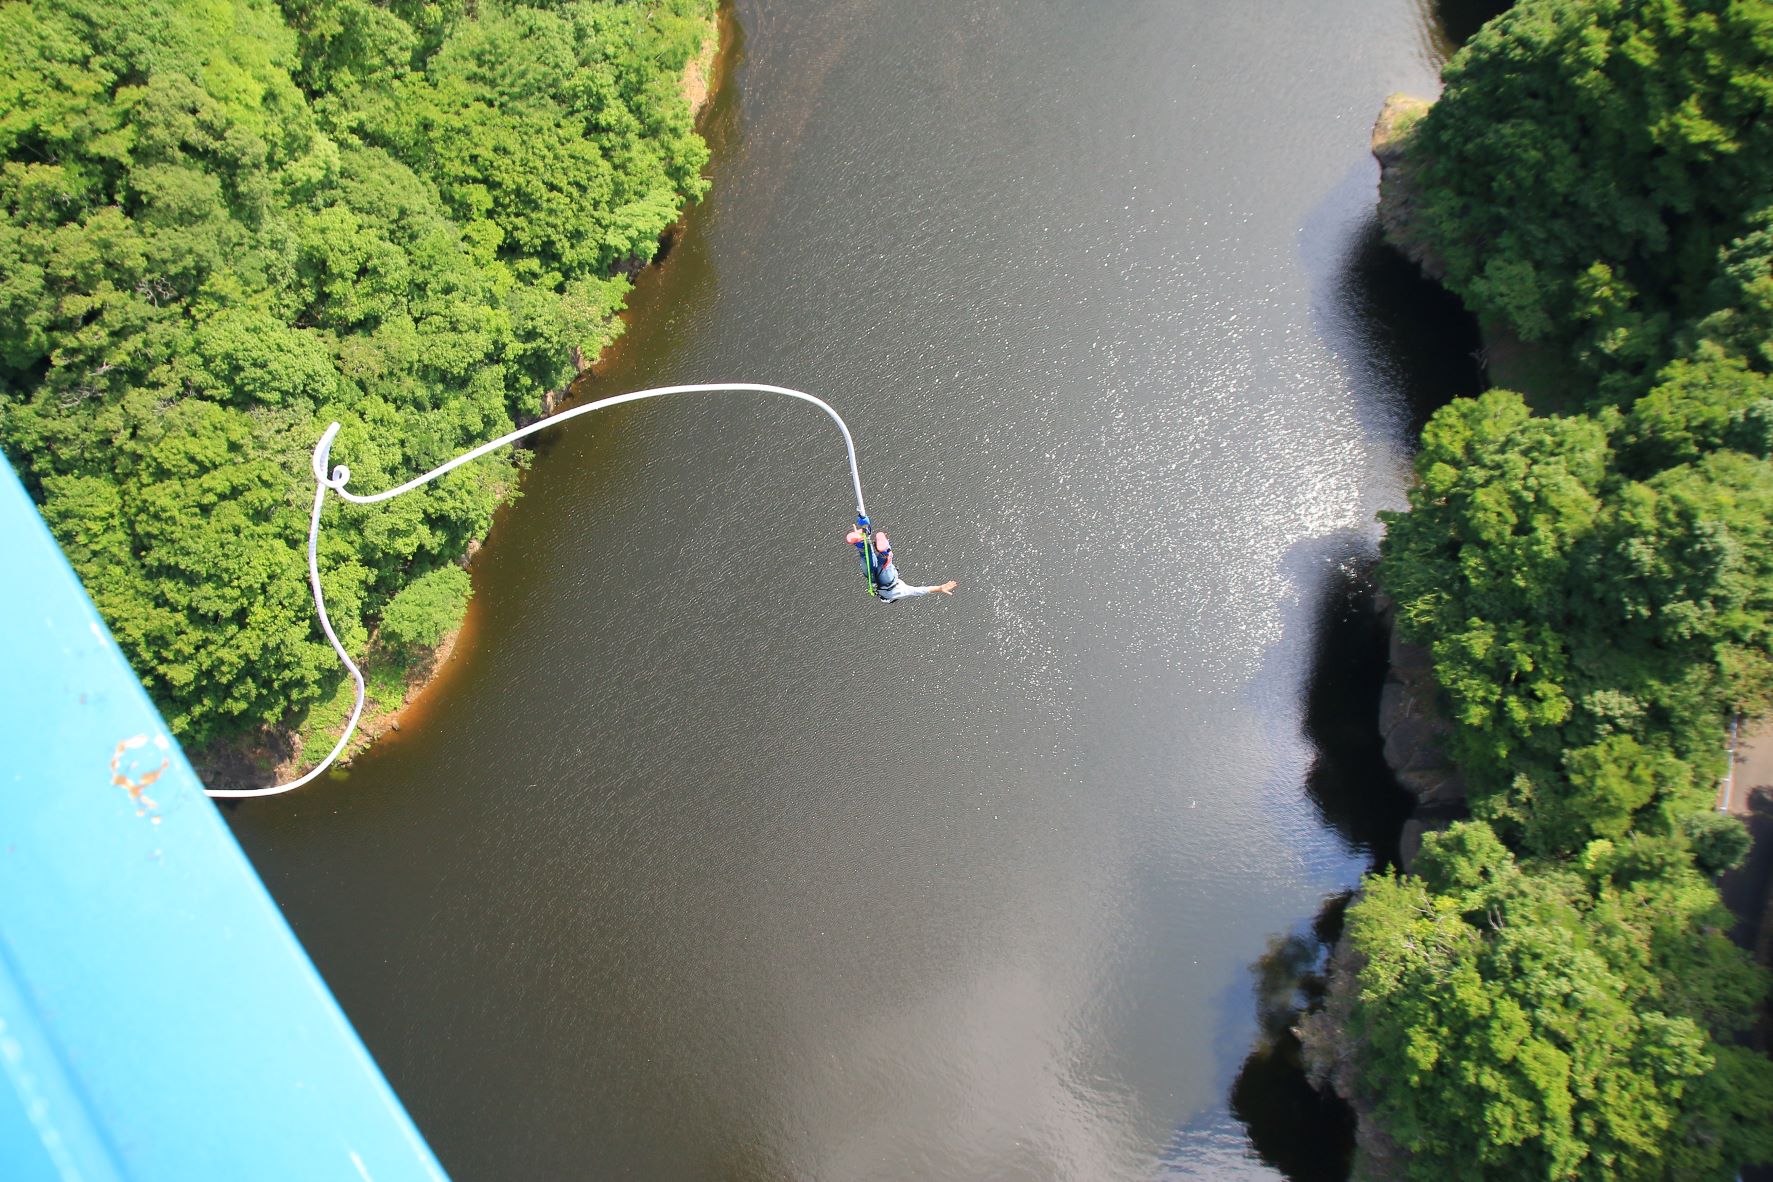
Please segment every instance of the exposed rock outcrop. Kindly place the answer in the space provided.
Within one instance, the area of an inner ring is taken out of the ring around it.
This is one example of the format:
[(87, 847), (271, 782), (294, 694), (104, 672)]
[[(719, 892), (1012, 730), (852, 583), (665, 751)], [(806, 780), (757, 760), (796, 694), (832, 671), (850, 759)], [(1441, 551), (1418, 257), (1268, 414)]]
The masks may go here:
[(1439, 711), (1438, 690), (1428, 649), (1401, 641), (1393, 627), (1390, 646), (1390, 665), (1380, 698), (1378, 726), (1384, 743), (1384, 757), (1402, 785), (1423, 805), (1438, 806), (1462, 803), (1466, 798), (1465, 782), (1444, 751), (1451, 724)]
[(1376, 121), (1371, 138), (1371, 149), (1381, 168), (1378, 216), (1385, 238), (1413, 261), (1432, 279), (1439, 280), (1446, 274), (1445, 264), (1426, 244), (1419, 232), (1419, 198), (1414, 180), (1419, 161), (1410, 151), (1414, 129), (1431, 105), (1431, 101), (1395, 92), (1387, 98)]
[(1395, 625), (1395, 605), (1382, 595), (1377, 603), (1382, 625), (1390, 632), (1389, 667), (1380, 698), (1378, 724), (1384, 745), (1384, 757), (1400, 783), (1418, 802), (1412, 818), (1406, 823), (1401, 840), (1401, 861), (1406, 871), (1411, 865), (1424, 832), (1444, 827), (1447, 822), (1466, 813), (1466, 783), (1446, 753), (1446, 741), (1452, 726), (1440, 710), (1439, 693), (1428, 648), (1403, 642)]
[(1350, 1177), (1360, 1179), (1385, 1179), (1402, 1177), (1403, 1150), (1371, 1118), (1370, 1103), (1359, 1087), (1359, 1048), (1352, 1032), (1351, 1020), (1358, 990), (1358, 976), (1363, 960), (1344, 937), (1334, 945), (1327, 970), (1327, 990), (1321, 1003), (1301, 1018), (1294, 1028), (1309, 1082), (1320, 1091), (1328, 1089), (1344, 1099), (1356, 1114), (1356, 1146)]

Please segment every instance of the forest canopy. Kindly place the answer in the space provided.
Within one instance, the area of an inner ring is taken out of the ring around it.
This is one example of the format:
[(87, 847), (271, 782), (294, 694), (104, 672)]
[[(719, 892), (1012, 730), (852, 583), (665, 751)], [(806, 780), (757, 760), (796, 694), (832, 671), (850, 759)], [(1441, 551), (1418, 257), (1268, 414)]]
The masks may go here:
[[(630, 272), (649, 260), (684, 204), (704, 194), (707, 154), (678, 83), (708, 29), (714, 0), (515, 2), (319, 0), (31, 0), (0, 7), (0, 442), (163, 714), (189, 744), (284, 721), (316, 699), (336, 675), (308, 604), (303, 550), (311, 487), (306, 454), (328, 420), (344, 424), (337, 445), (359, 487), (384, 487), (541, 412), (543, 400), (616, 335)], [(343, 507), (321, 540), (325, 590), (348, 647), (362, 652), (372, 625), (395, 600), (404, 645), (434, 634), (438, 610), (458, 610), (462, 580), (436, 574), (482, 533), (515, 480), (509, 459), (487, 459), (374, 511)]]
[(1685, 327), (1716, 304), (1719, 252), (1764, 222), (1773, 192), (1773, 6), (1761, 0), (1529, 0), (1515, 5), (1480, 30), (1444, 71), (1446, 89), (1410, 150), (1422, 178), (1421, 231), (1433, 241), (1451, 285), (1478, 315), (1529, 339), (1569, 348), (1594, 377), (1644, 379), (1674, 356)]
[(1342, 1027), (1356, 1048), (1358, 1101), (1371, 1116), (1371, 1144), (1395, 1148), (1407, 1178), (1730, 1179), (1743, 1163), (1773, 1158), (1773, 1063), (1736, 1043), (1766, 994), (1767, 977), (1721, 934), (1731, 925), (1710, 879), (1741, 861), (1749, 842), (1741, 823), (1713, 812), (1730, 716), (1773, 710), (1773, 2), (1766, 0), (1521, 0), (1476, 35), (1445, 69), (1446, 92), (1406, 134), (1415, 221), (1407, 230), (1490, 331), (1538, 341), (1565, 357), (1561, 387), (1453, 400), (1425, 426), (1408, 513), (1387, 513), (1380, 574), (1404, 638), (1429, 647), (1473, 818), (1425, 841), (1415, 877), (1373, 876), (1351, 909), (1340, 963), (1353, 979)]
[(1467, 822), (1426, 838), (1416, 878), (1376, 880), (1348, 916), (1348, 945), (1362, 965), (1354, 1031), (1360, 1040), (1376, 1119), (1404, 1152), (1406, 1177), (1426, 1179), (1693, 1179), (1734, 1177), (1739, 1165), (1773, 1151), (1766, 1115), (1773, 1102), (1773, 1079), (1762, 1056), (1727, 1039), (1748, 1025), (1765, 982), (1720, 931), (1728, 924), (1713, 888), (1688, 864), (1638, 842), (1598, 842), (1575, 863), (1520, 864), (1485, 824)]
[[(1562, 416), (1536, 413), (1521, 395), (1497, 390), (1443, 407), (1425, 427), (1409, 513), (1388, 515), (1382, 574), (1407, 638), (1430, 645), (1454, 726), (1453, 751), (1471, 781), (1474, 811), (1537, 854), (1567, 854), (1622, 827), (1671, 831), (1682, 813), (1704, 808), (1722, 764), (1718, 733), (1730, 712), (1758, 712), (1773, 704), (1773, 198), (1773, 131), (1773, 1), (1696, 0), (1620, 6), (1607, 0), (1523, 0), (1483, 29), (1446, 69), (1447, 93), (1421, 121), (1408, 149), (1421, 163), (1425, 233), (1451, 265), (1446, 280), (1479, 314), (1501, 315), (1488, 274), (1520, 251), (1536, 252), (1529, 291), (1549, 309), (1565, 280), (1603, 266), (1640, 276), (1633, 288), (1658, 310), (1638, 326), (1662, 367), (1639, 383), (1640, 395), (1616, 407), (1604, 382), (1553, 401), (1592, 409)], [(1680, 111), (1687, 136), (1706, 119), (1735, 129), (1728, 142), (1712, 136), (1712, 155), (1684, 157), (1693, 174), (1651, 187), (1659, 231), (1625, 246), (1614, 204), (1547, 190), (1522, 205), (1499, 206), (1496, 172), (1540, 172), (1545, 152), (1582, 160), (1582, 185), (1619, 196), (1645, 183), (1647, 139), (1628, 130), (1632, 120), (1666, 121)], [(1620, 142), (1616, 153), (1595, 155), (1595, 142), (1575, 143), (1565, 107), (1595, 101), (1598, 86)], [(1475, 118), (1472, 103), (1513, 131), (1438, 157)], [(1565, 348), (1586, 348), (1566, 317)], [(1631, 78), (1625, 93), (1599, 79)]]

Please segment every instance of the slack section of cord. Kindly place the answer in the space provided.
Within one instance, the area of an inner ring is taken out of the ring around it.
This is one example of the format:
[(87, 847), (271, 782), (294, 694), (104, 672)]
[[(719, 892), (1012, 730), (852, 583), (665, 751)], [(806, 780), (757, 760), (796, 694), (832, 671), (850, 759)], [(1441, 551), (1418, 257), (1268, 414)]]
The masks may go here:
[(332, 422), (318, 441), (311, 460), (316, 487), (307, 545), (309, 579), (320, 626), (354, 683), (355, 701), (344, 731), (324, 760), (299, 778), (285, 783), (256, 789), (205, 789), (211, 798), (245, 798), (278, 795), (306, 785), (324, 773), (342, 753), (353, 735), (366, 701), (365, 677), (338, 639), (326, 610), (318, 566), (318, 541), (322, 511), (329, 489), (347, 502), (368, 505), (390, 500), (420, 487), (496, 449), (591, 412), (631, 402), (670, 395), (752, 392), (782, 395), (813, 404), (830, 416), (843, 436), (860, 519), (867, 519), (854, 443), (847, 424), (830, 405), (815, 396), (786, 387), (754, 383), (717, 383), (669, 386), (633, 392), (601, 399), (573, 408), (498, 437), (396, 487), (370, 495), (358, 495), (345, 489), (351, 473), (344, 464), (329, 469), (330, 451), (341, 424)]

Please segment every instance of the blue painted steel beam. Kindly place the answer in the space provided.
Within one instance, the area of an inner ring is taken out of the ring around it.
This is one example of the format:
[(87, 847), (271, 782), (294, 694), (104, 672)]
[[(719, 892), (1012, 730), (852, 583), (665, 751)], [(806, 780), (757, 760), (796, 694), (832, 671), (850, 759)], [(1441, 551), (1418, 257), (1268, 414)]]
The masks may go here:
[(0, 655), (0, 1158), (0, 1176), (11, 1182), (190, 1182), (292, 1179), (441, 1180), (444, 1174), (247, 861), (8, 466), (0, 463)]

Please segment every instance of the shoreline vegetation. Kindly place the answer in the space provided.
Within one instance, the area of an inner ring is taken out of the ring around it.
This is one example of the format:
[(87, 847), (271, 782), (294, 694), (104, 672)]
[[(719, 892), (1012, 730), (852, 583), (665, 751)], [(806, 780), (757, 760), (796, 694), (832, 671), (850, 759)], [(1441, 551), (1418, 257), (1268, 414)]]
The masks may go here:
[(1392, 661), (1378, 719), (1388, 762), (1419, 804), (1402, 837), (1402, 873), (1371, 873), (1347, 910), (1318, 1002), (1295, 1026), (1312, 1082), (1345, 1098), (1357, 1117), (1355, 1178), (1725, 1179), (1773, 1156), (1773, 1069), (1754, 1029), (1767, 1003), (1769, 976), (1727, 938), (1732, 925), (1714, 884), (1749, 848), (1741, 820), (1713, 812), (1730, 717), (1766, 715), (1773, 693), (1773, 94), (1773, 3), (1520, 0), (1449, 61), (1441, 100), (1389, 97), (1376, 121), (1372, 149), (1382, 168), (1379, 215), (1387, 240), (1477, 314), (1492, 390), (1447, 404), (1425, 426), (1408, 512), (1386, 514), (1379, 577)]
[[(25, 0), (0, 6), (0, 444), (167, 722), (211, 785), (261, 786), (342, 723), (352, 691), (316, 624), (306, 582), (307, 456), (323, 425), (337, 419), (357, 488), (384, 487), (551, 410), (620, 332), (626, 296), (686, 207), (705, 194), (708, 153), (691, 108), (715, 84), (717, 0)], [(321, 541), (321, 578), (345, 647), (366, 664), (371, 732), (447, 661), (472, 588), (462, 565), (518, 490), (526, 454), (490, 456), (383, 508), (332, 505)]]
[[(476, 602), (470, 597), (463, 600), (455, 623), (434, 644), (408, 656), (379, 649), (372, 634), (370, 652), (362, 659), (366, 688), (365, 707), (356, 733), (336, 766), (347, 770), (353, 758), (390, 734), (400, 733), (405, 725), (422, 720), (424, 698), (435, 690), (457, 649), (472, 635)], [(300, 725), (261, 734), (199, 754), (193, 760), (205, 772), (218, 773), (218, 787), (224, 780), (243, 784), (246, 775), (269, 783), (284, 782), (302, 774), (313, 761), (309, 754), (329, 751), (344, 728), (353, 698), (351, 683), (345, 679), (331, 697), (312, 706)], [(722, 26), (730, 11), (724, 7), (706, 17), (700, 48), (685, 66), (678, 85), (696, 126), (721, 85)], [(542, 418), (568, 406), (575, 386), (597, 370), (622, 339), (621, 333), (606, 341), (597, 357), (573, 356), (574, 373), (563, 389), (544, 392)], [(481, 536), (471, 539), (457, 563), (468, 570), (496, 524), (496, 517)], [(665, 231), (664, 241), (681, 231), (682, 217)], [(521, 494), (520, 489), (500, 505), (512, 504)], [(663, 250), (648, 266), (663, 265)]]
[[(1372, 131), (1371, 152), (1382, 168), (1377, 214), (1385, 240), (1418, 267), (1430, 279), (1445, 285), (1448, 264), (1437, 252), (1421, 216), (1422, 197), (1418, 164), (1409, 149), (1412, 136), (1434, 101), (1396, 91), (1385, 99)], [(1580, 385), (1580, 379), (1554, 347), (1525, 340), (1495, 316), (1479, 316), (1482, 362), (1493, 386), (1522, 392), (1545, 412), (1580, 408), (1561, 401), (1569, 389)]]

